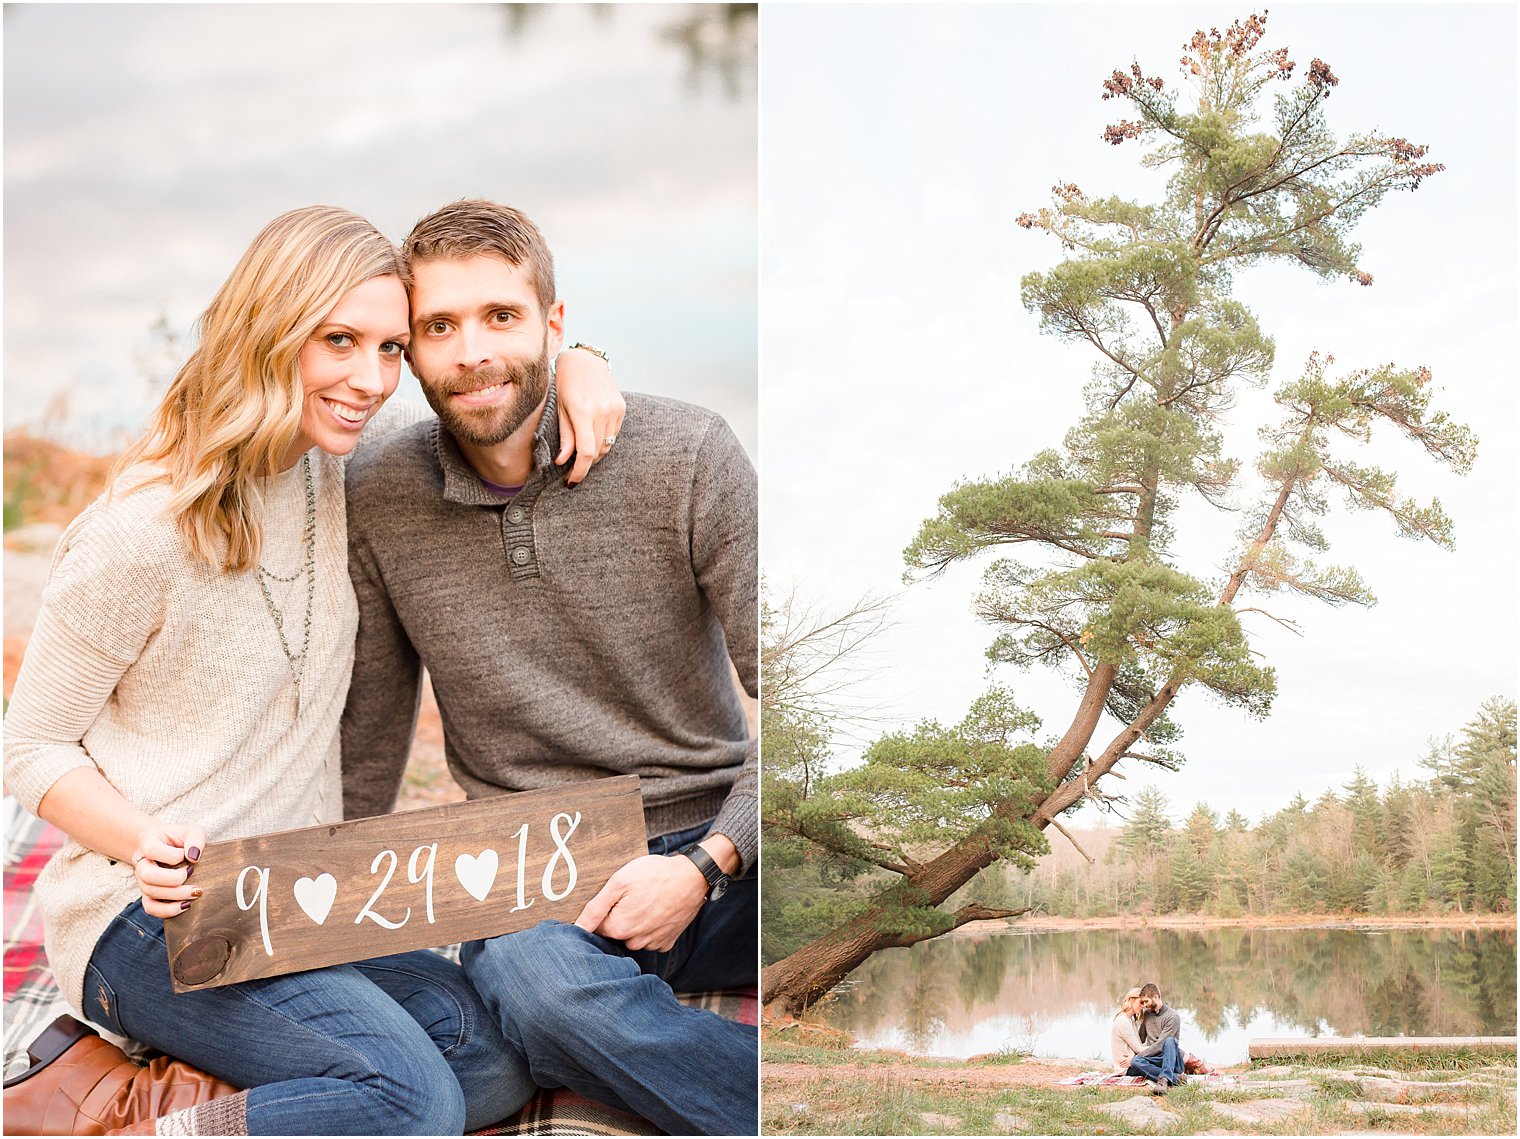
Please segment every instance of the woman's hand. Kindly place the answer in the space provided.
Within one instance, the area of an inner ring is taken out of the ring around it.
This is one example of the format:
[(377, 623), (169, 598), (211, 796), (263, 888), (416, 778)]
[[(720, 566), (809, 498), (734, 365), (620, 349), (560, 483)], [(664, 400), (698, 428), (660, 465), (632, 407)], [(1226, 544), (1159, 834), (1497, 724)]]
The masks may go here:
[(139, 832), (133, 858), (134, 870), (143, 898), (143, 908), (146, 913), (165, 920), (178, 915), (188, 908), (193, 899), (201, 896), (202, 890), (187, 884), (194, 866), (199, 859), (206, 842), (203, 830), (195, 824), (168, 824), (156, 823)]
[(608, 452), (621, 429), (626, 409), (626, 403), (604, 359), (583, 346), (563, 351), (556, 361), (556, 384), (561, 448), (554, 462), (562, 465), (574, 451), (577, 459), (567, 479), (567, 485), (574, 486), (584, 479), (591, 466)]

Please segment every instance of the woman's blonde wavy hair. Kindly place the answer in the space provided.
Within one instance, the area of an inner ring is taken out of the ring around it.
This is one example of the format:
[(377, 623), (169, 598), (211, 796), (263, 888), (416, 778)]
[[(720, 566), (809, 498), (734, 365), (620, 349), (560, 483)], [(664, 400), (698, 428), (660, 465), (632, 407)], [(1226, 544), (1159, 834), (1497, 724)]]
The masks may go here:
[(408, 280), (398, 249), (368, 221), (342, 208), (318, 205), (289, 211), (270, 222), (257, 236), (198, 321), (198, 345), (173, 380), (145, 435), (121, 456), (113, 475), (137, 463), (151, 463), (163, 469), (134, 488), (166, 482), (171, 489), (170, 512), (193, 555), (228, 572), (245, 571), (258, 563), (263, 535), (254, 508), (258, 499), (257, 480), (280, 469), (300, 430), (303, 390), (297, 357), (307, 340), (348, 291), (373, 278), (389, 275)]

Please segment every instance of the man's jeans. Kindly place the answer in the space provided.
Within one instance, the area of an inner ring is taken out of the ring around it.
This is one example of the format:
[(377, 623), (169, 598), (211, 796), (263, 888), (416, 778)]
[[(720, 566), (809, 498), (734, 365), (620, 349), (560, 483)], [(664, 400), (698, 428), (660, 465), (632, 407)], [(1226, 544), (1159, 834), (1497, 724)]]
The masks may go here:
[(140, 900), (127, 907), (100, 937), (86, 971), (83, 1012), (103, 1027), (149, 1045), (249, 1090), (246, 1115), (250, 1135), (456, 1135), (498, 1122), (521, 1107), (535, 1090), (524, 1062), (505, 1042), (459, 966), (436, 954), (422, 951), (181, 994), (171, 988), (162, 920), (144, 914)]
[(1160, 1055), (1147, 1057), (1134, 1056), (1125, 1075), (1139, 1075), (1151, 1080), (1159, 1081), (1163, 1080), (1170, 1085), (1179, 1085), (1182, 1081), (1184, 1056), (1175, 1037), (1165, 1037)]
[[(551, 920), (527, 930), (463, 945), (462, 959), (466, 972), (541, 1087), (565, 1087), (600, 1102), (641, 1115), (669, 1134), (753, 1135), (758, 1133), (758, 1029), (678, 1003), (672, 990), (699, 991), (755, 984), (757, 961), (757, 889), (754, 874), (734, 882), (721, 900), (705, 903), (669, 953), (627, 950), (621, 943)], [(650, 841), (651, 854), (673, 852), (706, 834), (706, 825)]]

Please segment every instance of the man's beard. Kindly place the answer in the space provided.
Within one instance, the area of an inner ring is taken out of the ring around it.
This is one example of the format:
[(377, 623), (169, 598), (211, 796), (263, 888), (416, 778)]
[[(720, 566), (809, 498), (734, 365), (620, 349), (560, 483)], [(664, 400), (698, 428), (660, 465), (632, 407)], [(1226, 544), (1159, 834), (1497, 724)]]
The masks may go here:
[[(512, 363), (496, 368), (482, 368), (444, 383), (418, 376), (426, 399), (437, 415), (441, 423), (457, 440), (476, 447), (492, 447), (506, 440), (532, 415), (537, 413), (548, 389), (549, 369), (546, 347), (537, 359)], [(494, 385), (503, 382), (512, 383), (513, 399), (507, 404), (477, 409), (462, 408), (448, 399), (451, 395)]]

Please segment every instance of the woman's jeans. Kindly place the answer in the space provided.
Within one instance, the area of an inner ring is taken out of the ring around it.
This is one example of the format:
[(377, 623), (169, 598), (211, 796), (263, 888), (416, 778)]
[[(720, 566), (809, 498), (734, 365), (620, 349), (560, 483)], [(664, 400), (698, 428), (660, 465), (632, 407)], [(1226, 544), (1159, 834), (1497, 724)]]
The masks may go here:
[(86, 972), (83, 1010), (95, 1022), (248, 1089), (247, 1126), (251, 1135), (457, 1135), (498, 1122), (524, 1105), (535, 1089), (520, 1053), (508, 1045), (458, 965), (425, 950), (180, 994), (172, 991), (162, 920), (144, 914), (140, 899), (126, 908), (99, 939)]
[[(628, 951), (622, 944), (562, 922), (546, 921), (528, 930), (463, 945), (463, 965), (518, 1056), (527, 1062), (538, 1085), (565, 1088), (645, 1117), (669, 1135), (755, 1135), (758, 1127), (758, 1029), (677, 1002), (672, 990), (701, 991), (755, 984), (757, 969), (757, 889), (754, 874), (735, 881), (721, 900), (705, 903), (670, 952)], [(651, 840), (650, 854), (669, 853), (703, 837), (707, 825)]]

